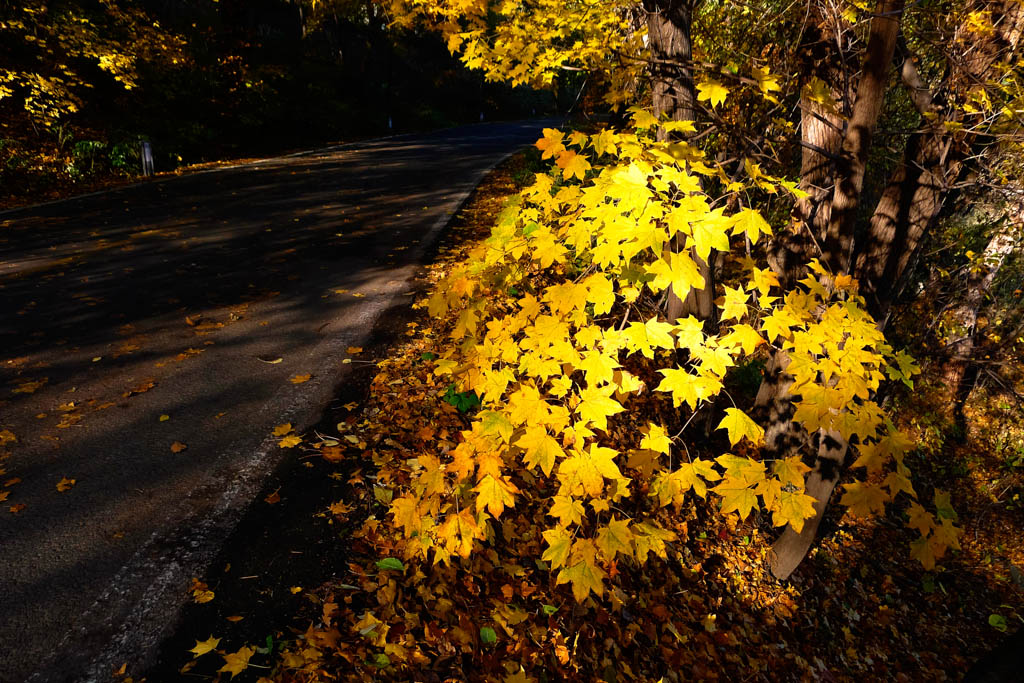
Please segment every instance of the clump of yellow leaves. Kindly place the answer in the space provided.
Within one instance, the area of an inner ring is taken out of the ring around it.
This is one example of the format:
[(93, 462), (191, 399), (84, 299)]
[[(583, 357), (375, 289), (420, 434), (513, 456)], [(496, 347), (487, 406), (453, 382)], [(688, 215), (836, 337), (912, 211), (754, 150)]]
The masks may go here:
[[(861, 446), (856, 466), (868, 468), (869, 481), (849, 485), (843, 500), (855, 514), (877, 513), (900, 492), (915, 497), (902, 456), (911, 446), (870, 398), (885, 378), (908, 382), (917, 369), (908, 357), (891, 349), (864, 309), (850, 278), (833, 278), (817, 264), (796, 290), (781, 293), (776, 275), (745, 257), (738, 262), (747, 278), (737, 287), (725, 287), (718, 332), (710, 335), (695, 317), (664, 321), (657, 304), (670, 290), (680, 297), (707, 286), (695, 259), (771, 234), (768, 222), (751, 207), (728, 214), (703, 193), (700, 177), (721, 178), (725, 175), (684, 142), (655, 142), (656, 119), (637, 110), (634, 132), (570, 133), (547, 129), (537, 146), (554, 163), (502, 215), (492, 233), (466, 265), (455, 269), (428, 301), (432, 315), (453, 315), (452, 350), (436, 361), (435, 373), (480, 396), (481, 408), (454, 450), (423, 454), (411, 463), (411, 485), (392, 499), (390, 511), (409, 558), (418, 556), (444, 563), (467, 557), (482, 543), (495, 540), (495, 525), (508, 510), (524, 503), (546, 505), (541, 539), (504, 537), (504, 544), (521, 544), (520, 554), (535, 554), (580, 601), (602, 592), (614, 563), (644, 563), (652, 554), (663, 558), (676, 535), (666, 524), (665, 508), (713, 495), (724, 515), (766, 510), (775, 526), (791, 525), (797, 532), (814, 513), (814, 500), (803, 491), (806, 467), (797, 456), (770, 461), (726, 453), (713, 459), (694, 456), (682, 436), (653, 421), (630, 435), (612, 429), (636, 397), (646, 393), (690, 416), (721, 394), (728, 370), (767, 343), (788, 353), (797, 399), (795, 420), (810, 432), (829, 429)], [(763, 429), (734, 405), (717, 424), (738, 452), (753, 453), (763, 439)], [(932, 540), (946, 532), (915, 502), (914, 523)], [(757, 172), (749, 182), (787, 190), (793, 185)]]

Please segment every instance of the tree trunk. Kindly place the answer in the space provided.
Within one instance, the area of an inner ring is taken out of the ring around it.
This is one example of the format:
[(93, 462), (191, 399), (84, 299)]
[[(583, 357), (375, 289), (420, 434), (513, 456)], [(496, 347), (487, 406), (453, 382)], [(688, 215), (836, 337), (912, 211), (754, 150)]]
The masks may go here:
[[(873, 131), (880, 115), (885, 93), (888, 72), (895, 50), (904, 0), (881, 0), (877, 14), (872, 21), (869, 40), (866, 48), (863, 68), (852, 113), (837, 162), (835, 187), (832, 199), (824, 248), (824, 260), (834, 273), (847, 272), (853, 243), (854, 222), (863, 187), (863, 180)], [(848, 445), (838, 432), (831, 430), (819, 430), (815, 437), (817, 443), (814, 464), (805, 481), (806, 493), (816, 499), (814, 517), (806, 520), (800, 534), (788, 526), (771, 547), (771, 571), (776, 578), (787, 579), (802, 561), (814, 540), (824, 512), (841, 472)], [(791, 441), (799, 428), (786, 416), (786, 424), (770, 424), (766, 432), (766, 444), (769, 435)], [(774, 403), (791, 400), (787, 390), (774, 399)]]
[(825, 243), (823, 248), (825, 264), (836, 274), (849, 272), (854, 239), (855, 219), (863, 188), (865, 171), (873, 133), (883, 106), (888, 76), (895, 50), (903, 7), (903, 0), (880, 0), (878, 12), (872, 20), (862, 73), (858, 82), (856, 98), (837, 164), (837, 180), (834, 192)]
[[(676, 121), (695, 119), (695, 89), (690, 66), (692, 59), (691, 29), (694, 0), (644, 0), (643, 5), (646, 12), (650, 51), (652, 59), (650, 68), (653, 110), (654, 115)], [(666, 317), (672, 322), (681, 317), (692, 314), (700, 320), (709, 320), (713, 317), (714, 279), (714, 251), (706, 261), (691, 253), (705, 281), (704, 289), (691, 289), (684, 301), (670, 290), (666, 306)], [(658, 138), (663, 141), (667, 136), (664, 130), (659, 130)]]

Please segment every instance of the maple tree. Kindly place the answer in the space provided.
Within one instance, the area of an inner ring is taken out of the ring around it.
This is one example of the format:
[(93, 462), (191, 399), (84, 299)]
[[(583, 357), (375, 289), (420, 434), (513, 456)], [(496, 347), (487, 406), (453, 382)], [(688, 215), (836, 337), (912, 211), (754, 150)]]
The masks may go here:
[[(885, 379), (911, 384), (917, 366), (887, 344), (850, 274), (854, 222), (899, 31), (903, 4), (883, 1), (874, 14), (849, 11), (839, 19), (851, 28), (862, 19), (868, 33), (862, 69), (845, 117), (837, 108), (832, 88), (815, 76), (794, 93), (786, 93), (766, 62), (721, 67), (694, 59), (690, 33), (696, 7), (683, 2), (645, 3), (646, 34), (637, 7), (618, 3), (551, 5), (387, 2), (399, 22), (425, 21), (444, 34), (451, 50), (492, 79), (547, 83), (559, 68), (601, 73), (611, 105), (652, 98), (653, 113), (633, 106), (630, 128), (588, 133), (547, 130), (536, 147), (555, 164), (501, 217), (486, 248), (430, 301), (432, 314), (460, 311), (451, 337), (459, 348), (439, 360), (437, 373), (453, 375), (460, 390), (475, 392), (483, 406), (463, 442), (444, 458), (430, 454), (418, 458), (410, 491), (391, 502), (395, 524), (407, 540), (407, 554), (447, 562), (494, 538), (491, 525), (526, 497), (549, 500), (546, 561), (579, 600), (603, 591), (603, 580), (621, 556), (640, 563), (674, 537), (643, 501), (652, 497), (660, 507), (685, 504), (687, 493), (719, 496), (721, 512), (745, 516), (760, 506), (787, 531), (780, 540), (776, 574), (787, 576), (807, 551), (850, 444), (857, 444), (852, 468), (864, 471), (865, 481), (846, 484), (841, 502), (859, 517), (878, 514), (901, 493), (911, 499), (911, 526), (921, 534), (910, 550), (928, 568), (959, 540), (950, 516), (934, 516), (918, 503), (904, 456), (913, 446), (872, 399)], [(806, 178), (790, 181), (741, 154), (738, 174), (710, 154), (723, 123), (715, 112), (743, 92), (769, 105), (794, 94), (840, 121), (848, 133), (831, 136), (838, 156), (834, 197), (807, 192)], [(743, 438), (750, 442), (743, 456), (692, 457), (684, 432), (700, 412), (712, 413), (730, 368), (767, 346), (783, 380), (765, 461), (748, 447), (762, 445), (764, 430), (734, 404), (719, 422), (734, 450)], [(800, 217), (809, 202), (827, 203), (830, 210), (820, 223), (823, 264), (809, 256), (772, 269), (725, 255), (777, 232), (756, 206), (759, 200), (772, 207), (787, 195)], [(671, 432), (665, 424), (640, 422), (630, 403), (647, 390), (680, 410)], [(700, 292), (709, 300), (724, 292), (713, 312), (683, 317), (684, 307), (659, 304)], [(778, 433), (815, 435), (810, 469), (796, 448), (777, 449)], [(608, 437), (618, 420), (635, 435), (625, 450)], [(745, 273), (734, 284), (716, 291), (715, 270)], [(1006, 108), (995, 119), (1016, 116)], [(1001, 91), (1014, 97), (1015, 83)]]

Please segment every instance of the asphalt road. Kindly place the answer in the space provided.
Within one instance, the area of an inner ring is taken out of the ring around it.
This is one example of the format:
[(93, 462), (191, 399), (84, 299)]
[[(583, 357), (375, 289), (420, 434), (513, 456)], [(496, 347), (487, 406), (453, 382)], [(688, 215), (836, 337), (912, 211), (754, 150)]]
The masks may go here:
[[(173, 624), (191, 577), (201, 574), (266, 477), (285, 454), (271, 433), (276, 425), (291, 421), (299, 430), (314, 423), (346, 376), (347, 347), (361, 345), (383, 311), (409, 292), (409, 279), (450, 215), (497, 159), (536, 139), (544, 122), (480, 125), (365, 142), (151, 183), (0, 215), (0, 681), (109, 680), (112, 665), (141, 665)], [(65, 478), (76, 482), (63, 492), (57, 486)]]

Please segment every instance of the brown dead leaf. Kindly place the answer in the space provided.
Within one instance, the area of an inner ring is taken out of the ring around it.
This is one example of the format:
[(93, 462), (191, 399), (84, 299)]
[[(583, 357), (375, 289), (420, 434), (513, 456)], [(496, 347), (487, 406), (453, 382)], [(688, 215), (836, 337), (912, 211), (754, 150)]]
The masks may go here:
[(280, 502), (281, 498), (278, 492), (279, 488), (264, 498), (264, 501), (269, 504), (275, 504)]
[(19, 477), (15, 477), (8, 480), (4, 482), (4, 487), (10, 487), (15, 485), (21, 482), (23, 480)]
[(344, 453), (340, 446), (332, 446), (328, 447), (321, 448), (321, 454), (324, 459), (325, 460), (332, 463), (336, 463), (341, 462), (344, 458)]
[(155, 386), (155, 379), (147, 379), (135, 387), (129, 390), (122, 395), (125, 397), (129, 397), (147, 392)]
[(9, 507), (9, 511), (14, 514), (18, 514), (22, 512), (27, 506), (23, 503), (18, 503)]

